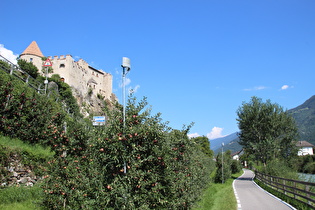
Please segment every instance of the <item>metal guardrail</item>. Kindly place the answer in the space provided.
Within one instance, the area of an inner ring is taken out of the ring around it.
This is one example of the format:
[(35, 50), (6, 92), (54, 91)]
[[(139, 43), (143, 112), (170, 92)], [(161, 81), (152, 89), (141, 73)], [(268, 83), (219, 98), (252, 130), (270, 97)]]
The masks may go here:
[(37, 91), (38, 93), (43, 94), (45, 93), (44, 84), (42, 84), (37, 81), (31, 76), (26, 72), (21, 69), (10, 61), (1, 55), (0, 56), (0, 60), (2, 60), (6, 62), (9, 66), (9, 69), (6, 65), (2, 65), (2, 63), (0, 63), (0, 68), (2, 69), (11, 75), (12, 75), (18, 78), (26, 83), (31, 87)]
[(268, 175), (255, 171), (255, 178), (257, 179), (266, 185), (279, 192), (280, 193), (284, 194), (284, 195), (303, 203), (313, 209), (315, 208), (315, 183), (301, 181), (289, 179), (282, 178)]

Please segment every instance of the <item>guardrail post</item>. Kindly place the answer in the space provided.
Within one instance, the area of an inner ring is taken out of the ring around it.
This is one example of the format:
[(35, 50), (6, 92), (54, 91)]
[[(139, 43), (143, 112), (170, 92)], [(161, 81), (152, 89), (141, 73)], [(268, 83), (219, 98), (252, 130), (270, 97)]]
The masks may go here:
[(310, 196), (309, 192), (310, 190), (310, 186), (309, 185), (305, 185), (305, 191), (307, 191), (306, 198), (307, 196), (308, 200), (307, 203), (310, 204), (311, 202), (309, 200)]
[(12, 75), (14, 70), (14, 66), (12, 65), (10, 65), (10, 75)]
[(296, 186), (296, 182), (294, 182), (294, 199), (296, 199), (296, 191), (297, 193)]

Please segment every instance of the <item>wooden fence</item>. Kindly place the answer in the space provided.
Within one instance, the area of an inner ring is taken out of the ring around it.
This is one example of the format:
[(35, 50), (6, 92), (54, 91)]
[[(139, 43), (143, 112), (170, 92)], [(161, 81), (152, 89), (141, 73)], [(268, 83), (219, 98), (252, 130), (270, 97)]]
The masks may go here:
[(315, 208), (315, 183), (301, 181), (282, 178), (263, 174), (257, 171), (255, 171), (255, 178), (260, 181), (266, 185), (279, 192), (308, 206), (313, 209)]

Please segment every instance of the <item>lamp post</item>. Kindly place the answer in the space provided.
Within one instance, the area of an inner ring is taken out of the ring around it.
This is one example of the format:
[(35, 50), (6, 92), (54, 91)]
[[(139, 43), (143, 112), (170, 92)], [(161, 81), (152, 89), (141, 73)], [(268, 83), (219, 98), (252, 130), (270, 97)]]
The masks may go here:
[(224, 182), (224, 175), (223, 172), (224, 174), (223, 165), (224, 161), (223, 160), (223, 148), (224, 144), (222, 141), (222, 185)]
[(48, 68), (46, 65), (45, 70), (45, 82), (44, 80), (45, 88), (45, 95), (47, 92), (47, 87), (48, 83), (47, 76), (48, 72)]
[(48, 67), (51, 67), (52, 65), (52, 63), (49, 58), (47, 58), (43, 65), (45, 69), (45, 82), (44, 80), (45, 88), (45, 95), (47, 92), (48, 79), (47, 81), (48, 74)]
[[(125, 137), (125, 133), (126, 117), (126, 112), (125, 108), (126, 104), (126, 89), (125, 85), (126, 81), (126, 76), (128, 72), (129, 72), (131, 68), (130, 63), (130, 59), (126, 57), (123, 57), (122, 60), (122, 65), (121, 65), (123, 69), (122, 79), (123, 91), (123, 137)], [(126, 173), (126, 162), (124, 162), (124, 173)]]

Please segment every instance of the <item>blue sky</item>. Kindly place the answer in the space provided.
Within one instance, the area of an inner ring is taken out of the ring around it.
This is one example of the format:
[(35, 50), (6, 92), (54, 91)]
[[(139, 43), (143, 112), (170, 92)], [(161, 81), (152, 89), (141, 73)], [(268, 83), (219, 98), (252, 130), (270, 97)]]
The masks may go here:
[(128, 76), (128, 88), (136, 89), (135, 96), (139, 99), (147, 97), (153, 113), (161, 112), (164, 121), (170, 121), (169, 126), (180, 130), (184, 124), (195, 123), (190, 132), (191, 136), (204, 135), (211, 139), (227, 135), (237, 131), (236, 112), (243, 102), (248, 102), (253, 95), (265, 100), (269, 99), (288, 110), (301, 104), (314, 94), (315, 46), (315, 1), (311, 0), (221, 0), (103, 0), (77, 1), (71, 0), (41, 1), (1, 0), (1, 15), (0, 52), (19, 55), (34, 39), (45, 56), (64, 55), (69, 54), (76, 58), (82, 58), (95, 68), (105, 70), (113, 75), (113, 91), (122, 102), (121, 76), (122, 70), (120, 66), (122, 57), (130, 57), (132, 68)]

